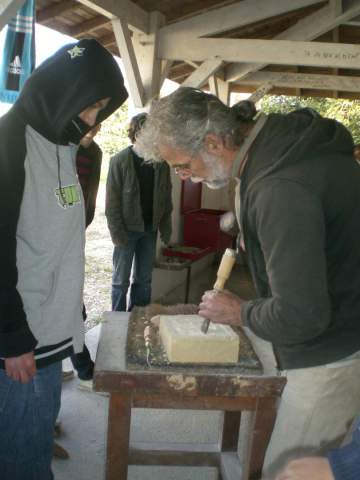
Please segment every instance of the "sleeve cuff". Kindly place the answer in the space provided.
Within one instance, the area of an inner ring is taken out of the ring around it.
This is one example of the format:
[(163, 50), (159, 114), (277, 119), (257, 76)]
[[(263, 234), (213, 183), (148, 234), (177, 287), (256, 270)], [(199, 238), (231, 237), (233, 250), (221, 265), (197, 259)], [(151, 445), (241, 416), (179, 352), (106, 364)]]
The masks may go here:
[(38, 342), (28, 327), (28, 328), (17, 331), (6, 333), (1, 333), (0, 338), (0, 357), (6, 358), (19, 356), (23, 354), (34, 350)]
[(249, 312), (251, 308), (251, 301), (247, 301), (247, 302), (242, 303), (241, 308), (241, 322), (242, 326), (246, 326), (246, 327), (250, 328), (249, 321)]

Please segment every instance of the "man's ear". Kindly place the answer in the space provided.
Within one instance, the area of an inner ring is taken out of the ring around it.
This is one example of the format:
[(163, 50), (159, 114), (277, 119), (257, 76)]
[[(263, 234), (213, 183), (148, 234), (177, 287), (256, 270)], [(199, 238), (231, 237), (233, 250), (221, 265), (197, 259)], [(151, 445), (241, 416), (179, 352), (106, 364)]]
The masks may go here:
[(206, 151), (210, 154), (212, 154), (218, 156), (222, 156), (223, 152), (224, 152), (225, 144), (223, 138), (218, 135), (212, 133), (208, 133), (205, 137), (204, 143), (204, 147)]

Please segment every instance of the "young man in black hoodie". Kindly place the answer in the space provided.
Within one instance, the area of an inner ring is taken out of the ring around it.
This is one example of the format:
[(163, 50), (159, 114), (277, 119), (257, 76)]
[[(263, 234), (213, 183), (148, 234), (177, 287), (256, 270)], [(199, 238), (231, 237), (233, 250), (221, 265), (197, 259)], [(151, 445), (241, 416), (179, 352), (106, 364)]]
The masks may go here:
[(82, 300), (84, 269), (85, 208), (75, 165), (76, 152), (81, 138), (94, 126), (106, 118), (126, 100), (127, 96), (120, 70), (111, 54), (94, 40), (83, 40), (62, 48), (35, 70), (24, 86), (19, 98), (12, 108), (0, 121), (0, 242), (2, 254), (0, 258), (0, 449), (1, 478), (5, 480), (49, 480), (53, 478), (50, 466), (52, 456), (54, 424), (60, 407), (61, 381), (61, 360), (73, 353), (82, 352), (83, 338)]
[(208, 292), (202, 298), (199, 314), (215, 322), (246, 326), (258, 336), (272, 344), (278, 368), (287, 379), (271, 441), (266, 455), (265, 466), (269, 466), (284, 452), (300, 446), (308, 446), (320, 450), (340, 440), (360, 408), (360, 216), (358, 210), (360, 202), (360, 168), (353, 155), (353, 140), (346, 128), (334, 120), (326, 119), (308, 108), (285, 115), (276, 114), (256, 116), (255, 107), (249, 102), (241, 102), (230, 109), (212, 95), (190, 88), (181, 89), (153, 104), (148, 121), (137, 140), (138, 149), (146, 159), (165, 159), (183, 179), (191, 177), (195, 181), (202, 181), (213, 188), (225, 186), (231, 176), (238, 179), (236, 211), (251, 273), (258, 295), (257, 300), (245, 301), (229, 292), (220, 293)]

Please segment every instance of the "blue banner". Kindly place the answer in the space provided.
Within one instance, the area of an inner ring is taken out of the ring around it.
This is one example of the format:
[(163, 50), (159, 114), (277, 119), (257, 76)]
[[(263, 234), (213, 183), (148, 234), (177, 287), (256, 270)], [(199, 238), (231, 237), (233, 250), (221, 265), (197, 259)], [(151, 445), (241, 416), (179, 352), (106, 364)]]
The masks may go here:
[(8, 24), (3, 54), (2, 54), (0, 70), (0, 101), (7, 103), (14, 103), (16, 100), (20, 91), (26, 80), (29, 77), (35, 66), (35, 0), (26, 0), (23, 6)]

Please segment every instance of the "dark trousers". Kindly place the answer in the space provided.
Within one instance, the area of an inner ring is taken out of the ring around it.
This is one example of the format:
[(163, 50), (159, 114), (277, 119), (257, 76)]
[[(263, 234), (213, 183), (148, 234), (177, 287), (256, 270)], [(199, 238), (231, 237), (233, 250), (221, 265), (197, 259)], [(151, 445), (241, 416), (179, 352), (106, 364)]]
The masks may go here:
[[(74, 368), (77, 372), (78, 376), (81, 380), (90, 380), (93, 378), (94, 364), (92, 360), (88, 349), (84, 343), (83, 351), (79, 353), (71, 355), (71, 360)], [(85, 306), (83, 304), (83, 320), (85, 321), (87, 317)]]
[(127, 244), (121, 247), (115, 246), (113, 254), (112, 296), (112, 311), (131, 311), (134, 306), (144, 306), (149, 304), (151, 299), (151, 289), (152, 273), (156, 251), (157, 232), (152, 231), (138, 232), (129, 231)]

